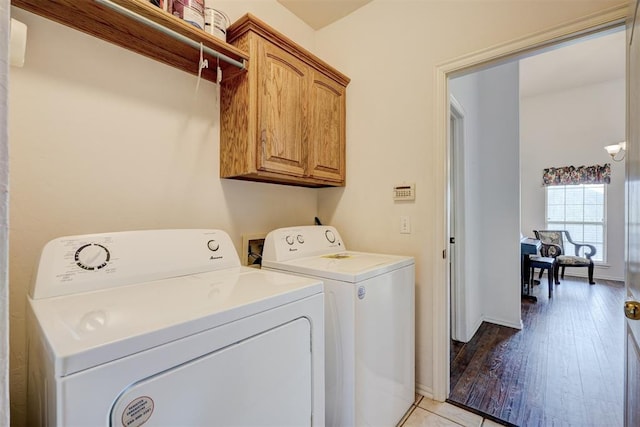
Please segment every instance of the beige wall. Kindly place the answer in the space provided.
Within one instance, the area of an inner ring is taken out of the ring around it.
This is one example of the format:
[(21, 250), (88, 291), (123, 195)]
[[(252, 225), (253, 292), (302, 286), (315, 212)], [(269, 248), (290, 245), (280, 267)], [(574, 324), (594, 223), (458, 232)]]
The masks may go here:
[[(215, 85), (204, 81), (195, 95), (196, 78), (184, 73), (13, 7), (12, 14), (29, 26), (26, 65), (21, 69), (12, 68), (10, 85), (11, 215), (10, 251), (11, 257), (11, 385), (13, 425), (24, 425), (24, 409), (26, 374), (25, 304), (32, 273), (42, 246), (50, 239), (64, 235), (138, 229), (171, 228), (219, 228), (228, 231), (240, 251), (243, 233), (265, 232), (278, 227), (312, 223), (317, 211), (317, 190), (268, 184), (218, 179), (219, 111)], [(291, 37), (309, 43), (315, 34), (273, 0), (270, 9), (261, 11), (260, 16), (268, 22), (270, 17), (286, 28)]]
[[(218, 106), (213, 85), (202, 81), (198, 95), (194, 100), (194, 77), (13, 8), (15, 15), (30, 27), (26, 67), (12, 73), (10, 85), (11, 213), (11, 361), (12, 415), (15, 425), (23, 425), (25, 389), (25, 345), (24, 318), (26, 293), (39, 250), (47, 240), (62, 235), (104, 231), (174, 227), (213, 227), (228, 230), (239, 249), (242, 233), (259, 232), (286, 225), (311, 222), (317, 213), (324, 222), (337, 225), (350, 248), (411, 254), (417, 258), (417, 381), (424, 393), (432, 386), (432, 297), (434, 268), (441, 263), (441, 245), (434, 236), (441, 207), (433, 198), (433, 171), (439, 169), (433, 158), (434, 66), (441, 62), (558, 24), (619, 2), (456, 1), (394, 1), (376, 0), (340, 22), (315, 33), (273, 0), (225, 2), (232, 19), (249, 10), (322, 57), (352, 78), (347, 101), (347, 188), (316, 190), (218, 179)], [(405, 181), (417, 183), (416, 203), (394, 204), (390, 197), (391, 185)], [(411, 215), (413, 235), (398, 235), (399, 215)]]
[[(347, 101), (347, 187), (343, 189), (322, 189), (318, 196), (319, 217), (340, 229), (344, 239), (353, 249), (377, 251), (383, 250), (414, 255), (417, 261), (417, 342), (417, 383), (420, 390), (429, 394), (433, 384), (433, 293), (436, 286), (447, 286), (432, 279), (445, 269), (441, 253), (445, 246), (438, 233), (441, 226), (437, 222), (444, 208), (440, 196), (442, 190), (433, 185), (442, 166), (434, 154), (440, 141), (434, 141), (434, 107), (442, 104), (435, 97), (435, 67), (444, 62), (556, 26), (605, 8), (626, 2), (566, 1), (407, 1), (375, 0), (354, 13), (317, 33), (316, 51), (352, 78)], [(392, 185), (404, 182), (416, 182), (416, 202), (408, 204), (394, 203), (391, 197)], [(412, 218), (413, 233), (409, 235), (398, 234), (399, 215), (408, 215)]]

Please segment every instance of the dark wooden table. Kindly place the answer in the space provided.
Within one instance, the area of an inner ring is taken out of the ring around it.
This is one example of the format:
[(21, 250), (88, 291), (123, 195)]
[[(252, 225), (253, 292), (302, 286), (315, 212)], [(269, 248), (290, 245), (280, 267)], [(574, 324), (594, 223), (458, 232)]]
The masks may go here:
[(529, 256), (537, 254), (541, 246), (540, 240), (529, 238), (522, 238), (520, 242), (521, 246), (521, 298), (537, 302), (537, 298), (531, 294), (530, 277), (530, 271)]

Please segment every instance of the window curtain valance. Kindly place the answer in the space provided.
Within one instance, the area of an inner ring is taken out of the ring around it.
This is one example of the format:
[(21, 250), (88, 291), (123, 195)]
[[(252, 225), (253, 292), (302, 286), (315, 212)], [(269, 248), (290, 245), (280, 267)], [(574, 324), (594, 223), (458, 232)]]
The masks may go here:
[(608, 163), (603, 165), (583, 166), (576, 167), (570, 166), (555, 168), (551, 167), (543, 170), (543, 186), (566, 185), (589, 184), (609, 184), (611, 173), (610, 164)]

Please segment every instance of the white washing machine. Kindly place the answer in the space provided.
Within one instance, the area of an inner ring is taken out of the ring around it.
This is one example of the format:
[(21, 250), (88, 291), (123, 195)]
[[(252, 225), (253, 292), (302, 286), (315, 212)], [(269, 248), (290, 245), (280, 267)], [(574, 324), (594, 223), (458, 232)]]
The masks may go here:
[(28, 425), (75, 426), (324, 426), (324, 351), (323, 286), (321, 281), (243, 267), (227, 233), (217, 230), (153, 230), (74, 236), (55, 239), (44, 247), (29, 300)]
[(415, 400), (415, 305), (414, 301), (415, 275), (414, 259), (410, 257), (347, 251), (336, 228), (325, 226), (302, 226), (275, 230), (266, 235), (262, 263), (263, 268), (323, 280), (325, 295), (325, 360), (326, 408), (325, 417), (327, 426), (395, 426)]

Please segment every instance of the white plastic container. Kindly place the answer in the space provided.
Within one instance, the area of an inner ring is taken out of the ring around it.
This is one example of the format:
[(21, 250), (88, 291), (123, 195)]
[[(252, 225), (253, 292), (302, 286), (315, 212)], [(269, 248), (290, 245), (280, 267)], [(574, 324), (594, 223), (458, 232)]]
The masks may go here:
[(230, 21), (228, 17), (225, 13), (210, 6), (212, 2), (210, 1), (205, 1), (205, 9), (204, 14), (205, 26), (204, 28), (206, 32), (226, 42), (226, 34)]

